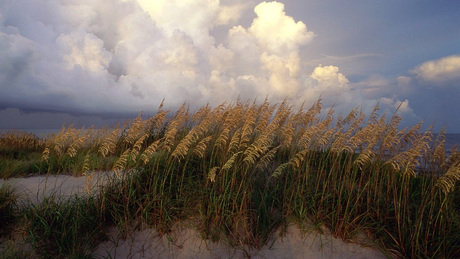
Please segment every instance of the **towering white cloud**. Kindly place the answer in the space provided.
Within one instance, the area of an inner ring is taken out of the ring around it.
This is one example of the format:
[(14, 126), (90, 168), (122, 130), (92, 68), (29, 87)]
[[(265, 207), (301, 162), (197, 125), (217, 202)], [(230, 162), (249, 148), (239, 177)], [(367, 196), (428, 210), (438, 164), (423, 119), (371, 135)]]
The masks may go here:
[(263, 2), (255, 7), (254, 11), (257, 15), (248, 31), (257, 39), (257, 40), (262, 48), (270, 54), (281, 56), (288, 56), (292, 53), (298, 51), (299, 46), (309, 42), (314, 36), (314, 32), (308, 31), (306, 26), (302, 21), (295, 22), (293, 18), (285, 14), (283, 4), (278, 2)]
[(72, 33), (59, 35), (56, 40), (58, 45), (63, 51), (63, 55), (62, 57), (65, 64), (65, 68), (72, 70), (77, 66), (92, 71), (106, 71), (111, 63), (112, 55), (103, 47), (104, 43), (101, 39), (90, 33), (79, 31), (72, 31)]
[(255, 7), (254, 11), (257, 17), (253, 21), (251, 25), (248, 29), (238, 26), (233, 27), (228, 33), (227, 46), (235, 55), (230, 66), (236, 68), (230, 72), (238, 76), (239, 81), (246, 82), (244, 88), (254, 88), (254, 92), (260, 95), (270, 95), (274, 98), (295, 97), (299, 95), (303, 87), (299, 79), (301, 75), (299, 52), (300, 47), (306, 44), (314, 37), (314, 33), (307, 30), (306, 25), (302, 22), (295, 22), (293, 18), (285, 14), (283, 4), (278, 2), (263, 2)]

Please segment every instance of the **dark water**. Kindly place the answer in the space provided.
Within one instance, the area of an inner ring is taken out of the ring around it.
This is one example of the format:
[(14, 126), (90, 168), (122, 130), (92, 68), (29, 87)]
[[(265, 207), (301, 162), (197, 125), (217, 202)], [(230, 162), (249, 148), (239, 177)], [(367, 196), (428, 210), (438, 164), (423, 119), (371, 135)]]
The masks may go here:
[(56, 128), (58, 129), (18, 129), (21, 131), (32, 133), (38, 137), (45, 138), (48, 136), (50, 136), (52, 134), (58, 134), (61, 130), (61, 128)]
[(457, 134), (446, 134), (446, 138), (445, 149), (449, 151), (450, 150), (455, 146), (459, 147), (460, 149), (460, 133), (455, 133)]
[[(52, 135), (53, 134), (58, 134), (61, 130), (61, 128), (57, 128), (55, 129), (18, 129), (16, 130), (21, 131), (31, 133), (38, 137), (43, 138), (45, 138)], [(12, 131), (10, 130), (4, 130), (0, 129), (0, 133), (3, 132)], [(86, 129), (83, 131), (87, 131), (89, 129)]]

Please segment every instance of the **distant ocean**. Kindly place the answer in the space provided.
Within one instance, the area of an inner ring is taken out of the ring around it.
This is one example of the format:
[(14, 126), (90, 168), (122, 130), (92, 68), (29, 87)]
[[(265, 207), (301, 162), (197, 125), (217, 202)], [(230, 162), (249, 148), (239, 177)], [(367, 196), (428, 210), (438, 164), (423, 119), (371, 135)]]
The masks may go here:
[[(31, 133), (37, 136), (37, 137), (44, 138), (51, 135), (52, 134), (58, 134), (61, 130), (61, 128), (58, 128), (54, 129), (14, 129), (15, 130)], [(12, 129), (0, 129), (0, 132), (11, 131)]]
[(456, 133), (452, 134), (446, 134), (446, 138), (445, 149), (448, 153), (450, 153), (449, 151), (454, 147), (457, 145), (458, 148), (460, 148), (460, 133)]
[[(445, 150), (448, 152), (456, 145), (460, 148), (460, 133), (447, 133), (446, 136)], [(54, 133), (55, 134), (59, 133), (61, 129), (57, 129), (17, 129), (19, 130), (32, 133), (39, 137), (45, 137)], [(1, 130), (0, 128), (0, 132), (5, 131), (7, 130)], [(436, 134), (435, 133), (434, 138), (436, 138)]]

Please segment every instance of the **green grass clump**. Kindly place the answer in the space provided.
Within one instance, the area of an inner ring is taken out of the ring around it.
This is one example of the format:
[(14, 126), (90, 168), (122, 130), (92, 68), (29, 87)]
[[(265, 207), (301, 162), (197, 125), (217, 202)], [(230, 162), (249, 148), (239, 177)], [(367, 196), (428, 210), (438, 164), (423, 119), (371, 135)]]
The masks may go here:
[[(115, 182), (104, 189), (101, 199), (108, 213), (107, 219), (119, 228), (123, 233), (127, 233), (133, 228), (137, 228), (144, 224), (153, 227), (161, 234), (169, 233), (173, 223), (185, 218), (190, 215), (190, 207), (186, 205), (194, 201), (190, 190), (179, 190), (179, 184), (173, 175), (164, 175), (164, 172), (160, 171), (153, 173), (149, 171), (142, 170), (138, 172), (129, 172), (120, 179)], [(188, 188), (183, 185), (182, 188)]]
[(3, 178), (18, 177), (30, 174), (38, 174), (40, 171), (40, 159), (44, 146), (44, 141), (33, 134), (14, 130), (0, 132), (0, 177)]
[(98, 201), (93, 197), (82, 197), (74, 196), (69, 199), (60, 199), (54, 196), (46, 197), (39, 205), (30, 205), (24, 209), (26, 239), (32, 246), (35, 253), (42, 258), (88, 258), (92, 251), (105, 237), (105, 227), (104, 214)]
[(16, 214), (17, 206), (17, 197), (14, 193), (14, 189), (9, 186), (3, 183), (0, 187), (0, 223), (1, 221), (0, 228), (0, 237), (10, 233), (11, 231), (12, 225), (16, 222), (17, 218), (17, 212)]

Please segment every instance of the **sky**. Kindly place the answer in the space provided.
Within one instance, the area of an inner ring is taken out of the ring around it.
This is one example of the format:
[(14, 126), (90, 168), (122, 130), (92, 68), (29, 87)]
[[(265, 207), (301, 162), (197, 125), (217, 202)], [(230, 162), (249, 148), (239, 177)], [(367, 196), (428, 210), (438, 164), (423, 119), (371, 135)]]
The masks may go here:
[(460, 133), (460, 0), (385, 0), (284, 0), (276, 1), (228, 0), (0, 0), (0, 128), (59, 128), (65, 123), (102, 126), (141, 112), (154, 113), (163, 99), (167, 108), (173, 111), (186, 101), (192, 109), (208, 103), (215, 106), (224, 102), (234, 102), (238, 99), (263, 101), (267, 97), (274, 104), (286, 98), (292, 106), (310, 105), (321, 97), (325, 109), (333, 106), (337, 114), (345, 114), (357, 106), (368, 114), (378, 102), (381, 114), (391, 115), (399, 107), (398, 113), (403, 119), (402, 126), (412, 126), (422, 120), (427, 125), (434, 123), (436, 131), (444, 125), (449, 133)]

